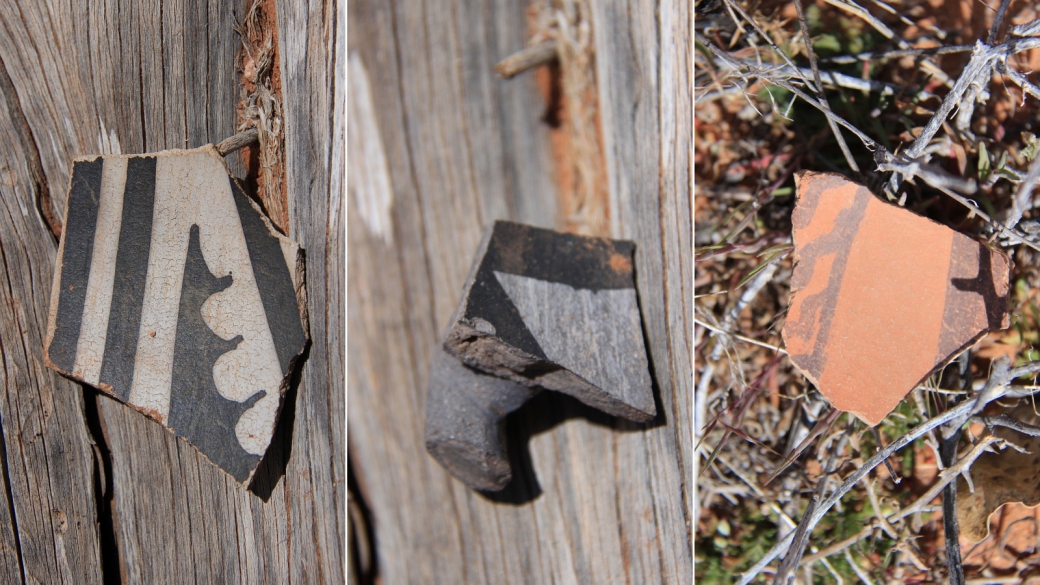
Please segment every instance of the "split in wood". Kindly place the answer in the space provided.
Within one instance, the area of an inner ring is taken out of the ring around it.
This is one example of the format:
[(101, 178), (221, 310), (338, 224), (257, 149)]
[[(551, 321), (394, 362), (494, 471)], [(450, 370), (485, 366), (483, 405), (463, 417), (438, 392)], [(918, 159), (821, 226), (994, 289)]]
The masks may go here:
[(495, 71), (502, 79), (510, 79), (519, 74), (532, 68), (550, 63), (557, 58), (556, 42), (552, 41), (546, 41), (539, 44), (526, 48), (507, 57), (494, 66)]
[(458, 307), (432, 365), (426, 427), (427, 450), (455, 476), (476, 489), (493, 491), (506, 487), (512, 475), (505, 449), (504, 417), (543, 389), (560, 391), (609, 414), (640, 422), (652, 421), (656, 413), (633, 276), (631, 242), (585, 237), (499, 221), (485, 235)]

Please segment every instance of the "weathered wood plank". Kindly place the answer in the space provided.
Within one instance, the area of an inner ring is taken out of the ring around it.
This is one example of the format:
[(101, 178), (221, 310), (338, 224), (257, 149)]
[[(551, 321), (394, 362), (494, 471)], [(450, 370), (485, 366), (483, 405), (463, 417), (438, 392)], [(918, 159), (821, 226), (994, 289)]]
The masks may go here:
[[(443, 0), (432, 5), (390, 0), (350, 1), (348, 228), (350, 395), (349, 423), (351, 464), (373, 520), (380, 578), (393, 583), (684, 582), (693, 571), (684, 457), (688, 451), (690, 385), (686, 292), (690, 286), (689, 176), (683, 134), (690, 131), (689, 117), (663, 123), (662, 117), (693, 106), (674, 80), (677, 55), (688, 32), (662, 34), (655, 2), (598, 10), (593, 24), (607, 79), (597, 81), (610, 145), (606, 164), (626, 167), (611, 182), (615, 236), (635, 240), (637, 285), (664, 425), (647, 428), (601, 415), (571, 399), (543, 394), (513, 415), (509, 440), (531, 452), (526, 485), (507, 487), (504, 504), (481, 496), (445, 474), (421, 449), (429, 359), (456, 303), (484, 225), (497, 218), (560, 227), (547, 132), (540, 120), (546, 108), (530, 75), (505, 82), (494, 79), (493, 64), (524, 46), (526, 24), (522, 2)], [(673, 21), (688, 19), (689, 7), (676, 3), (662, 7)], [(668, 75), (667, 96), (659, 94)]]
[(303, 0), (294, 2), (277, 2), (285, 127), (286, 182), (289, 195), (290, 234), (306, 251), (310, 329), (313, 343), (302, 373), (296, 407), (296, 420), (284, 496), (288, 511), (289, 534), (293, 535), (290, 575), (292, 583), (344, 582), (346, 472), (344, 441), (345, 382), (342, 307), (345, 303), (342, 177), (344, 154), (343, 115), (343, 94), (345, 68), (344, 7), (335, 0)]
[[(671, 361), (672, 379), (676, 385), (674, 411), (676, 440), (679, 446), (681, 476), (685, 482), (693, 482), (693, 391), (693, 287), (693, 218), (693, 120), (692, 33), (694, 16), (689, 4), (678, 0), (662, 2), (659, 8), (660, 68), (660, 183), (662, 205), (661, 228), (662, 232), (665, 300)], [(687, 538), (691, 548), (693, 541), (693, 503), (689, 483), (683, 492)]]
[[(343, 247), (341, 235), (340, 184), (330, 165), (343, 161), (342, 134), (336, 136), (333, 91), (342, 85), (342, 69), (333, 52), (342, 43), (336, 3), (279, 3), (279, 22), (288, 32), (278, 45), (288, 66), (283, 73), (290, 200), (297, 209), (291, 235), (308, 250), (312, 345), (299, 387), (282, 413), (291, 419), (276, 432), (270, 469), (274, 474), (259, 497), (242, 489), (187, 445), (133, 410), (101, 396), (95, 398), (111, 457), (114, 525), (123, 580), (132, 583), (222, 582), (277, 583), (335, 582), (342, 581), (343, 503), (343, 371), (341, 325)], [(0, 58), (8, 67), (41, 159), (54, 215), (61, 217), (73, 156), (105, 152), (148, 152), (214, 143), (234, 133), (238, 92), (234, 55), (239, 43), (233, 28), (242, 8), (237, 0), (207, 3), (200, 0), (108, 0), (100, 3), (10, 2), (0, 4)], [(96, 520), (82, 521), (87, 514), (62, 502), (48, 502), (45, 490), (15, 506), (19, 532), (36, 528), (18, 521), (19, 506), (38, 507), (40, 551), (63, 544), (75, 571), (99, 571), (100, 561), (89, 562), (87, 551), (97, 556)], [(49, 463), (53, 475), (73, 457), (82, 457), (86, 478), (73, 487), (55, 482), (54, 492), (93, 503), (90, 451), (69, 443), (61, 453), (41, 452), (31, 471), (41, 476)], [(49, 280), (55, 243), (44, 231), (4, 248), (19, 263), (26, 245), (41, 248), (41, 261), (32, 256), (32, 279)], [(64, 395), (46, 428), (68, 428), (86, 442), (81, 404)], [(29, 442), (34, 433), (5, 419), (4, 429), (9, 459), (24, 458), (17, 449), (43, 449), (44, 441)], [(7, 372), (18, 372), (21, 387), (79, 393), (78, 387), (40, 370), (45, 384), (21, 380), (38, 369), (12, 363)], [(40, 557), (33, 569), (43, 582), (60, 582), (54, 555)], [(17, 396), (25, 402), (18, 425), (30, 424), (45, 412), (22, 391)], [(20, 306), (46, 306), (50, 287), (36, 285)], [(51, 509), (63, 509), (70, 519), (64, 536), (51, 530)], [(34, 223), (32, 192), (19, 184), (29, 199), (7, 204)], [(30, 340), (17, 346), (39, 362), (43, 339)], [(6, 139), (2, 161), (24, 160)], [(37, 335), (42, 327), (25, 324), (23, 336)], [(79, 538), (78, 526), (95, 531), (90, 538)], [(64, 582), (92, 582), (78, 575)], [(231, 156), (232, 170), (242, 166)], [(45, 573), (47, 558), (55, 568)]]
[[(689, 160), (680, 158), (692, 147), (692, 91), (684, 64), (692, 48), (689, 29), (690, 5), (679, 1), (630, 0), (626, 2), (593, 3), (597, 83), (611, 202), (611, 235), (639, 241), (636, 253), (637, 279), (649, 352), (668, 428), (650, 434), (645, 450), (619, 451), (619, 458), (639, 460), (649, 458), (653, 467), (661, 472), (653, 475), (648, 489), (631, 491), (638, 496), (648, 494), (656, 515), (654, 528), (643, 536), (672, 542), (672, 547), (663, 547), (656, 559), (650, 554), (639, 560), (666, 579), (681, 579), (692, 573), (692, 550), (691, 511), (685, 487), (690, 478), (692, 381), (689, 300), (692, 290), (692, 224), (689, 213), (692, 201)], [(657, 499), (667, 486), (680, 486), (680, 499), (663, 503)]]
[(83, 390), (43, 366), (42, 344), (51, 287), (47, 282), (54, 264), (55, 248), (51, 233), (35, 210), (38, 193), (30, 168), (31, 154), (24, 150), (33, 143), (21, 111), (22, 102), (10, 82), (4, 60), (0, 56), (0, 144), (4, 145), (0, 163), (0, 296), (0, 425), (2, 429), (0, 463), (4, 501), (0, 505), (0, 581), (7, 583), (101, 583), (101, 566), (95, 493), (95, 460), (90, 437), (83, 423)]

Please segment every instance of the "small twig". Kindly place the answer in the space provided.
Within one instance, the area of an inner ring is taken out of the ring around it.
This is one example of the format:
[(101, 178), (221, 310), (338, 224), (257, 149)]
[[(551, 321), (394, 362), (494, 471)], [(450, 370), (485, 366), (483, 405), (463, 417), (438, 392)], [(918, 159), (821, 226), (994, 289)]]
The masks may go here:
[(1037, 35), (1040, 31), (1040, 19), (1036, 19), (1027, 23), (1012, 27), (1009, 32), (1012, 36), (1021, 37), (1028, 37)]
[(821, 489), (825, 484), (827, 476), (823, 476), (818, 484), (807, 506), (803, 517), (794, 533), (793, 541), (778, 570), (774, 577), (773, 584), (778, 585), (784, 584), (787, 576), (798, 564), (803, 555), (809, 535), (808, 528), (812, 515), (816, 510), (821, 497)]
[[(802, 0), (794, 0), (803, 40), (817, 87), (817, 94), (822, 105), (830, 110), (829, 102), (825, 95), (818, 66), (802, 4)], [(835, 136), (845, 159), (854, 173), (859, 173), (860, 169), (851, 154), (838, 127), (834, 121), (828, 118), (828, 125)]]
[[(893, 480), (897, 485), (901, 482), (902, 478), (898, 476), (888, 459), (884, 459), (884, 464), (886, 468)], [(877, 447), (879, 451), (883, 448), (883, 443), (880, 431), (879, 431), (878, 427), (872, 427), (871, 431), (875, 439)]]
[[(958, 476), (972, 465), (977, 458), (990, 449), (991, 444), (1005, 442), (999, 438), (991, 435), (981, 439), (977, 444), (954, 465), (948, 468), (939, 474), (939, 481), (910, 505), (903, 509), (888, 516), (887, 520), (892, 524), (896, 523), (913, 514), (923, 510), (926, 506), (938, 496), (948, 483), (955, 481)], [(856, 534), (803, 559), (802, 564), (815, 562), (822, 558), (836, 554), (850, 547), (872, 533), (875, 527), (868, 526)], [(959, 405), (963, 407), (971, 403), (966, 402)]]
[(1003, 61), (996, 62), (996, 70), (1003, 75), (1007, 76), (1023, 90), (1023, 105), (1025, 101), (1025, 95), (1030, 95), (1036, 99), (1040, 99), (1040, 88), (1031, 82), (1023, 75), (1013, 69), (1007, 67)]
[[(829, 498), (820, 505), (814, 513), (808, 528), (810, 531), (834, 505), (843, 496), (868, 473), (881, 464), (883, 460), (890, 456), (926, 433), (954, 419), (969, 414), (973, 405), (973, 401), (966, 401), (952, 409), (923, 422), (894, 441), (852, 473), (835, 491)], [(794, 533), (780, 539), (754, 566), (742, 574), (738, 584), (747, 585), (756, 576), (788, 545)]]
[[(942, 502), (944, 533), (947, 567), (951, 585), (963, 585), (965, 580), (959, 540), (959, 526), (956, 512), (957, 490), (957, 483), (951, 480), (942, 490)], [(958, 447), (963, 433), (963, 420), (957, 418), (940, 428), (941, 439), (938, 451), (940, 465), (946, 469), (956, 464)], [(971, 386), (973, 378), (970, 368), (971, 349), (959, 356), (957, 375), (963, 389), (968, 390)], [(990, 383), (1006, 385), (1010, 380), (1006, 380), (1001, 377), (1008, 370), (1007, 361), (997, 361), (990, 379), (978, 397), (983, 400)], [(955, 404), (968, 398), (955, 396), (950, 399), (949, 405)]]
[(557, 58), (557, 49), (555, 41), (546, 41), (539, 44), (525, 48), (508, 56), (495, 65), (494, 69), (502, 79), (510, 79), (519, 74), (535, 67), (549, 63)]
[(949, 116), (955, 107), (962, 102), (962, 98), (971, 85), (989, 74), (992, 66), (992, 61), (999, 57), (989, 47), (977, 41), (971, 59), (961, 75), (936, 112), (928, 122), (920, 134), (905, 152), (905, 157), (909, 159), (915, 159), (921, 155), (925, 147)]
[(878, 160), (878, 170), (885, 172), (893, 172), (908, 178), (918, 177), (937, 189), (950, 189), (960, 193), (973, 194), (978, 191), (977, 184), (974, 179), (957, 177), (937, 166), (921, 162), (917, 159), (909, 160), (893, 156), (890, 160)]
[(984, 423), (989, 428), (997, 426), (1009, 428), (1026, 435), (1036, 437), (1040, 437), (1040, 426), (1025, 423), (1014, 418), (1007, 414), (992, 416), (977, 416), (972, 419)]
[(834, 446), (823, 468), (823, 474), (819, 481), (794, 535), (794, 539), (785, 556), (774, 578), (774, 585), (783, 585), (788, 574), (798, 566), (803, 555), (811, 532), (812, 524), (811, 520), (826, 488), (830, 475), (836, 471), (836, 461), (848, 441), (848, 434), (842, 434), (841, 438)]
[(1027, 176), (1018, 186), (1015, 194), (1012, 200), (1012, 208), (1006, 222), (1008, 227), (1013, 229), (1019, 222), (1026, 209), (1030, 208), (1032, 192), (1038, 180), (1040, 180), (1040, 155), (1030, 163)]
[(869, 476), (865, 476), (863, 482), (866, 487), (869, 500), (882, 529), (893, 539), (898, 539), (898, 535), (893, 527), (888, 521), (886, 517), (882, 512), (880, 502), (874, 490), (873, 484), (870, 480)]
[(903, 49), (880, 52), (865, 52), (852, 55), (842, 55), (820, 59), (821, 63), (850, 64), (859, 61), (877, 61), (910, 56), (928, 56), (967, 52), (973, 49), (973, 45), (953, 45), (941, 47), (920, 49)]
[(979, 216), (993, 227), (998, 234), (1025, 245), (1035, 250), (1040, 251), (1040, 246), (1029, 240), (1022, 234), (1015, 230), (1009, 229), (1002, 223), (991, 218), (974, 204), (967, 199), (957, 194), (946, 188), (936, 186), (937, 189), (969, 208), (974, 214)]
[(1006, 11), (1012, 0), (1002, 0), (994, 18), (994, 20), (988, 34), (986, 44), (993, 45), (995, 41), (996, 35), (1003, 20)]
[[(957, 490), (957, 483), (951, 480), (944, 488), (942, 494), (943, 523), (944, 527), (946, 558), (947, 567), (951, 585), (964, 585), (964, 573), (959, 542), (959, 528), (956, 510)], [(944, 466), (948, 469), (956, 460), (957, 449), (962, 433), (962, 425), (951, 428), (954, 423), (950, 423), (947, 427), (943, 428), (943, 439), (940, 445), (940, 457)]]
[[(818, 72), (821, 81), (833, 86), (860, 91), (870, 91), (885, 96), (895, 95), (899, 89), (898, 85), (874, 80), (866, 80), (837, 72), (823, 70)], [(772, 68), (773, 76), (791, 78), (799, 76), (788, 65), (781, 65)], [(922, 99), (937, 97), (933, 94), (922, 90), (917, 92)], [(736, 61), (746, 67), (756, 67), (758, 66), (745, 60)], [(814, 73), (800, 66), (797, 73), (802, 75)]]
[(251, 128), (242, 132), (236, 134), (222, 141), (216, 145), (216, 150), (221, 156), (225, 156), (240, 149), (259, 142), (259, 132), (257, 128)]
[(866, 585), (873, 585), (873, 583), (867, 574), (863, 570), (854, 560), (847, 548), (844, 553), (847, 562), (851, 567), (859, 579)]
[(856, 16), (863, 20), (889, 40), (895, 40), (898, 46), (902, 49), (909, 49), (910, 47), (908, 43), (895, 35), (895, 33), (886, 25), (863, 8), (851, 0), (824, 0), (829, 4)]
[(713, 326), (695, 318), (694, 320), (695, 324), (699, 325), (715, 333), (727, 336), (783, 354), (787, 354), (786, 350), (777, 346), (773, 346), (739, 334), (726, 331), (718, 327)]

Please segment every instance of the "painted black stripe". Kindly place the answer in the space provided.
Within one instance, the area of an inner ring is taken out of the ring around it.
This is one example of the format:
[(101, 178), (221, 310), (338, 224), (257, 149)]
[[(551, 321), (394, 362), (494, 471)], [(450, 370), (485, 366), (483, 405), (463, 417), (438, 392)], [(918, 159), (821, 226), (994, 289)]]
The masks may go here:
[(69, 372), (73, 370), (80, 332), (94, 245), (94, 241), (101, 194), (103, 159), (99, 157), (92, 161), (79, 161), (74, 164), (64, 235), (64, 247), (61, 268), (59, 299), (55, 332), (48, 350), (48, 354), (53, 364), (63, 371)]
[(480, 318), (495, 326), (495, 336), (510, 345), (540, 359), (548, 359), (495, 275), (496, 271), (570, 286), (577, 289), (600, 290), (634, 288), (632, 261), (634, 249), (634, 242), (587, 237), (557, 232), (506, 221), (496, 221), (488, 247), (469, 292), (465, 317), (469, 319)]
[(811, 353), (791, 356), (800, 368), (808, 372), (818, 381), (826, 367), (827, 357), (827, 343), (841, 288), (847, 263), (855, 236), (873, 195), (863, 186), (858, 186), (852, 205), (842, 210), (836, 217), (832, 231), (804, 245), (799, 252), (800, 273), (804, 275), (804, 282), (792, 282), (792, 286), (797, 286), (797, 290), (805, 287), (810, 281), (818, 259), (828, 254), (835, 253), (825, 290), (806, 296), (802, 303), (802, 318), (800, 323), (785, 325), (793, 328), (795, 335), (803, 339), (811, 339), (814, 323), (818, 322), (816, 341)]
[(282, 371), (288, 372), (290, 361), (301, 352), (306, 341), (300, 318), (299, 308), (291, 276), (277, 237), (271, 234), (259, 213), (251, 204), (235, 180), (229, 176), (229, 180), (245, 237), (250, 260)]
[(629, 241), (589, 237), (562, 233), (506, 221), (496, 221), (487, 254), (493, 261), (492, 270), (557, 283), (565, 284), (577, 289), (601, 290), (608, 289), (634, 289), (632, 261), (635, 244)]
[(101, 383), (111, 385), (114, 394), (126, 402), (131, 387), (144, 299), (151, 243), (155, 196), (156, 174), (156, 157), (135, 157), (128, 159), (127, 178), (125, 186), (111, 307), (100, 379)]
[(494, 273), (497, 265), (489, 244), (489, 250), (481, 264), (469, 293), (465, 317), (469, 319), (480, 318), (490, 323), (495, 329), (495, 336), (506, 343), (542, 360), (548, 359), (540, 345), (529, 330), (515, 305), (501, 285)]
[(236, 348), (243, 339), (240, 335), (226, 341), (215, 334), (204, 321), (201, 311), (202, 305), (214, 294), (230, 287), (233, 280), (230, 274), (218, 278), (210, 272), (201, 250), (199, 226), (191, 225), (179, 307), (173, 364), (169, 414), (167, 425), (197, 448), (214, 463), (242, 482), (247, 478), (259, 462), (260, 457), (246, 452), (236, 436), (235, 427), (243, 414), (267, 393), (261, 389), (243, 402), (237, 402), (223, 397), (216, 388), (213, 372), (215, 361), (224, 354)]

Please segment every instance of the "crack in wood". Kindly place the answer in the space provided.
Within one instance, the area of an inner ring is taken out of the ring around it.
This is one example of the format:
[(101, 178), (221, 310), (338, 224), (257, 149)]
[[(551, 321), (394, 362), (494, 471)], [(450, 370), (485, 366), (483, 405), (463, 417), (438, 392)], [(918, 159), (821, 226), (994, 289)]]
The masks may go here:
[(48, 182), (42, 165), (39, 148), (24, 113), (12, 81), (2, 58), (0, 56), (0, 93), (4, 97), (9, 115), (16, 128), (23, 152), (26, 157), (25, 161), (33, 184), (36, 208), (42, 219), (49, 228), (55, 242), (60, 236), (62, 229), (62, 221), (54, 214)]
[(115, 527), (118, 523), (115, 518), (111, 453), (106, 427), (96, 401), (108, 399), (84, 385), (82, 389), (84, 394), (84, 419), (87, 429), (88, 436), (94, 446), (95, 466), (95, 481), (94, 486), (97, 509), (100, 553), (102, 564), (102, 575), (105, 585), (121, 584), (127, 581), (122, 573), (123, 561), (117, 538)]
[[(2, 417), (0, 417), (0, 468), (2, 468), (5, 493), (11, 517), (11, 529), (13, 533), (19, 567), (23, 580), (27, 580), (17, 516), (15, 509), (13, 493), (11, 486), (11, 479), (8, 460), (6, 440)], [(0, 346), (0, 353), (3, 349), (2, 344)]]

